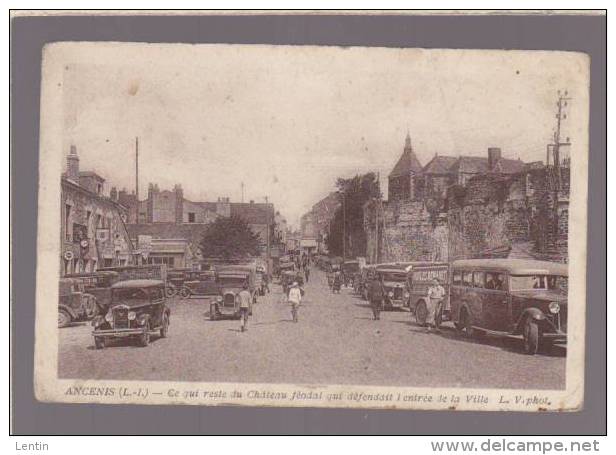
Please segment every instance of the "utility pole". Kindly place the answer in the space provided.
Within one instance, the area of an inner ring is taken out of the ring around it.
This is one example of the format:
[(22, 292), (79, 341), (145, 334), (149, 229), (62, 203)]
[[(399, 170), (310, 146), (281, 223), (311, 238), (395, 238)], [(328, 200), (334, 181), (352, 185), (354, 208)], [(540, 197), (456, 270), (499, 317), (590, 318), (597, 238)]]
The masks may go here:
[(139, 149), (138, 136), (135, 139), (135, 184), (136, 206), (136, 221), (135, 219), (136, 224), (139, 224), (139, 175), (138, 177), (139, 171), (138, 165), (139, 159)]
[(244, 200), (244, 183), (242, 180), (241, 185), (241, 201), (243, 204)]
[(379, 222), (380, 200), (380, 171), (377, 174), (377, 185), (379, 193), (377, 196), (375, 207), (375, 253), (374, 257), (375, 263), (379, 263)]
[(343, 200), (343, 260), (346, 260), (346, 195), (344, 191), (342, 192)]
[(568, 97), (568, 92), (565, 90), (563, 94), (559, 89), (558, 93), (557, 112), (556, 117), (557, 121), (556, 128), (554, 135), (553, 154), (553, 163), (557, 178), (557, 189), (560, 190), (562, 185), (560, 164), (560, 145), (569, 145), (569, 138), (567, 138), (566, 142), (561, 142), (561, 121), (567, 118), (567, 108), (572, 98)]

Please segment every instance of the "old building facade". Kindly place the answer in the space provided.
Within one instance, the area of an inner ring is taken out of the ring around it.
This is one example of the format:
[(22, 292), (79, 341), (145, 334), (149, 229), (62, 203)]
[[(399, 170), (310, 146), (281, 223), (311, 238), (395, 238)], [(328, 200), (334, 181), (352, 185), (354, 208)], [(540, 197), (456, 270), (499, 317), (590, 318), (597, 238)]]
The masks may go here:
[(105, 179), (94, 172), (80, 171), (78, 154), (75, 146), (71, 146), (67, 161), (66, 171), (61, 178), (61, 227), (60, 272), (61, 276), (73, 273), (92, 272), (104, 267), (112, 266), (129, 265), (135, 262), (134, 250), (125, 223), (129, 211), (120, 204), (116, 197), (117, 193), (114, 189), (107, 195)]
[(305, 239), (305, 243), (314, 252), (326, 253), (327, 249), (325, 243), (325, 239), (328, 235), (330, 224), (337, 210), (341, 205), (341, 200), (338, 192), (331, 192), (312, 206), (311, 210), (303, 215), (300, 220), (300, 228), (301, 236)]
[(254, 233), (258, 234), (261, 241), (261, 258), (269, 263), (278, 255), (278, 238), (280, 231), (276, 229), (276, 212), (272, 203), (257, 203), (253, 201), (246, 203), (231, 202), (229, 198), (221, 197), (215, 202), (195, 202), (185, 198), (182, 186), (178, 184), (171, 190), (161, 190), (157, 184), (149, 184), (147, 200), (138, 201), (134, 194), (129, 194), (125, 191), (120, 191), (118, 199), (128, 206), (129, 211), (127, 228), (139, 251), (145, 253), (144, 260), (148, 263), (164, 263), (170, 268), (195, 268), (203, 261), (199, 249), (199, 241), (206, 226), (220, 217), (236, 216), (242, 218), (249, 226)]

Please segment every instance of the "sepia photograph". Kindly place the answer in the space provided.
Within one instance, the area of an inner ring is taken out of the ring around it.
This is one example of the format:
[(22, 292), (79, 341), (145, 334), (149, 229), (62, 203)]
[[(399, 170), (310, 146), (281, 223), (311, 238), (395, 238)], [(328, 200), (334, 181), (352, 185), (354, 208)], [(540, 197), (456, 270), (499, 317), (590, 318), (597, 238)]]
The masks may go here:
[(38, 400), (53, 402), (224, 405), (513, 411), (577, 411), (584, 405), (589, 57), (575, 52), (268, 45), (59, 42), (44, 46), (42, 64), (36, 308), (35, 392)]

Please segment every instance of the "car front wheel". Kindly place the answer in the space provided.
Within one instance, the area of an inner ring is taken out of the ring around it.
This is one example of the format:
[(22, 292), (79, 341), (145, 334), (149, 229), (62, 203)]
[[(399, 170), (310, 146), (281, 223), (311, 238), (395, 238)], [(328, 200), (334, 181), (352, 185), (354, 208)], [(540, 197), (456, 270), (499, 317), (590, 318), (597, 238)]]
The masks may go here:
[(463, 309), (461, 314), (459, 326), (459, 331), (467, 338), (472, 338), (476, 333), (472, 326), (472, 322), (471, 318), (466, 309)]
[(190, 290), (186, 288), (182, 288), (179, 293), (182, 298), (186, 298), (190, 297), (191, 293), (191, 291)]
[(72, 320), (71, 316), (66, 310), (62, 309), (60, 309), (58, 313), (58, 327), (60, 328), (68, 326), (71, 322)]
[(428, 313), (426, 304), (422, 299), (421, 301), (417, 303), (415, 310), (415, 316), (417, 324), (421, 326), (425, 326), (427, 319), (427, 315)]
[(524, 346), (524, 353), (531, 355), (535, 355), (538, 351), (540, 340), (540, 330), (538, 324), (530, 318), (528, 318), (525, 323), (523, 332)]
[(162, 338), (166, 338), (168, 334), (169, 318), (170, 317), (166, 314), (163, 315), (161, 330), (160, 328), (160, 337)]
[(104, 337), (99, 336), (95, 336), (94, 339), (96, 349), (104, 349), (105, 347), (105, 341)]

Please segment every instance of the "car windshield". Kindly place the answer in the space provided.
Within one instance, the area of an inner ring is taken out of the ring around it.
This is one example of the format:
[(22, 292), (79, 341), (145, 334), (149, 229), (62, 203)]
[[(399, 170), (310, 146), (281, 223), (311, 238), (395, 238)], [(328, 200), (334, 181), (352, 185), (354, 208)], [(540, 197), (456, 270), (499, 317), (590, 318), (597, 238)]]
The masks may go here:
[(568, 277), (564, 276), (550, 275), (512, 275), (510, 278), (510, 286), (512, 291), (529, 290), (550, 290), (565, 293), (567, 292), (568, 284)]
[(219, 277), (219, 283), (230, 287), (242, 287), (246, 280), (245, 278), (237, 277), (226, 277), (222, 276), (224, 277)]
[(387, 273), (383, 274), (383, 280), (386, 281), (402, 282), (406, 281), (406, 274), (404, 273)]
[(112, 304), (119, 304), (138, 305), (142, 303), (148, 303), (150, 299), (146, 290), (141, 288), (127, 288), (125, 289), (115, 289), (113, 292)]

